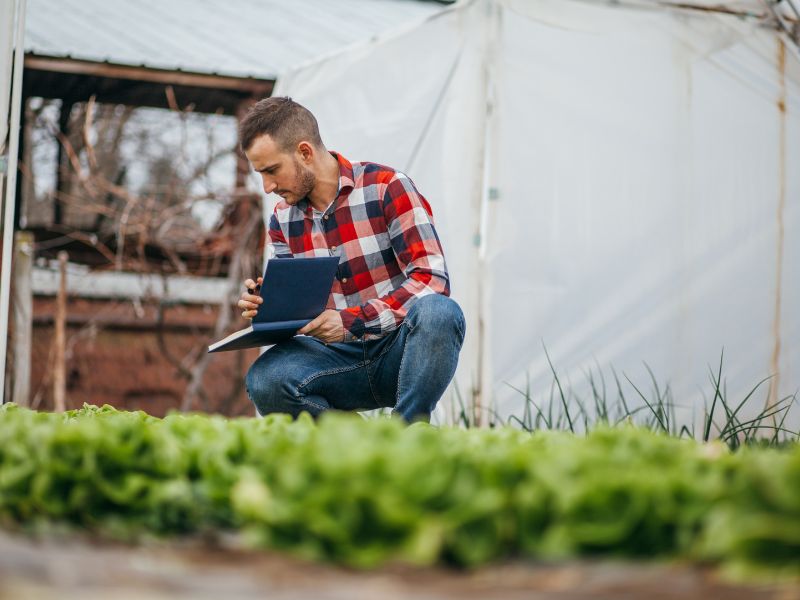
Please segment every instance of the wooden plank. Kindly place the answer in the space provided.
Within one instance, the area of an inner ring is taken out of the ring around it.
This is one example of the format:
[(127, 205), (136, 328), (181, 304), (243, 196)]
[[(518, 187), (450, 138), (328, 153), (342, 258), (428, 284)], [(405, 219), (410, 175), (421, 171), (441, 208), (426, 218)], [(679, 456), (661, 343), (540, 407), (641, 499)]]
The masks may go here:
[(245, 91), (260, 97), (267, 96), (271, 93), (275, 81), (255, 79), (248, 77), (235, 77), (219, 75), (194, 73), (106, 63), (33, 55), (25, 55), (25, 69), (47, 71), (72, 74), (97, 76), (113, 79), (124, 79), (174, 85)]
[(21, 406), (28, 406), (30, 401), (30, 384), (32, 345), (32, 322), (33, 302), (32, 283), (33, 251), (34, 239), (31, 232), (23, 231), (18, 231), (15, 235), (12, 281), (13, 298), (12, 303), (13, 327), (13, 344), (12, 348), (13, 364), (13, 386), (12, 401)]
[(53, 382), (54, 412), (64, 412), (66, 405), (66, 325), (67, 299), (67, 287), (66, 283), (68, 254), (64, 251), (58, 253), (60, 280), (59, 292), (57, 298), (55, 326), (55, 351)]

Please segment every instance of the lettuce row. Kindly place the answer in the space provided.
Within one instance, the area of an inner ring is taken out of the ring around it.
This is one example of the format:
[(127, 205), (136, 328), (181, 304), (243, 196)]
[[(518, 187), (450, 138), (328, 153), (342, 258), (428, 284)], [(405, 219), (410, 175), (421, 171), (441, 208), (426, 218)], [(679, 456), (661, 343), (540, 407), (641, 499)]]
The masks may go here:
[(592, 555), (645, 558), (676, 557), (722, 564), (745, 564), (800, 572), (800, 444), (777, 449), (751, 447), (730, 453), (722, 443), (701, 444), (631, 427), (594, 430), (584, 437), (562, 432), (528, 433), (513, 429), (467, 430), (416, 425), (409, 427), (390, 419), (364, 420), (351, 415), (330, 414), (315, 423), (304, 415), (295, 422), (279, 414), (260, 419), (228, 419), (216, 416), (174, 414), (164, 418), (89, 406), (60, 415), (39, 413), (8, 405), (0, 409), (0, 524), (11, 526), (64, 523), (116, 538), (235, 531), (250, 544), (359, 567), (371, 567), (391, 560), (417, 564), (447, 563), (469, 567), (509, 557), (553, 559)]

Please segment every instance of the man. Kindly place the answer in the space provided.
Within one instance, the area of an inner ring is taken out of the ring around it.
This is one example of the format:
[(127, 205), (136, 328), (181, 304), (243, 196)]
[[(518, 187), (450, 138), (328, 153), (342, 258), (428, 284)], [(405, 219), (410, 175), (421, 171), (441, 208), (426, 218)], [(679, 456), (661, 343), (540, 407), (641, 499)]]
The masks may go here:
[[(255, 171), (261, 175), (264, 191), (282, 196), (269, 222), (269, 253), (277, 257), (340, 256), (340, 264), (325, 311), (300, 330), (299, 336), (270, 348), (251, 367), (246, 378), (247, 393), (261, 415), (279, 411), (296, 415), (305, 410), (315, 416), (328, 409), (367, 410), (387, 406), (407, 421), (427, 420), (454, 374), (465, 331), (464, 315), (449, 295), (449, 279), (440, 242), (434, 228), (430, 206), (407, 176), (390, 168), (372, 163), (353, 163), (324, 147), (313, 113), (290, 99), (277, 97), (260, 100), (240, 122), (240, 145)], [(238, 305), (244, 318), (253, 318), (261, 298), (253, 292), (259, 281), (247, 280)]]

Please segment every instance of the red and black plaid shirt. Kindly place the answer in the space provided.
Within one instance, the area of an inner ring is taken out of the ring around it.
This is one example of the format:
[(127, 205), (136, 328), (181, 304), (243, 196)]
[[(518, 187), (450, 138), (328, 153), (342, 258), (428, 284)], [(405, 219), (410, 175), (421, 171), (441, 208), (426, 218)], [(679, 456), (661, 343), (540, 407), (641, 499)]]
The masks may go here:
[(340, 256), (340, 263), (327, 308), (340, 310), (347, 340), (378, 338), (398, 328), (416, 298), (435, 293), (449, 295), (449, 279), (442, 249), (434, 227), (430, 205), (406, 175), (387, 167), (372, 163), (351, 163), (341, 155), (332, 152), (340, 167), (339, 192), (333, 203), (316, 218), (312, 207), (306, 198), (293, 207), (282, 201), (277, 205), (269, 223), (270, 255), (282, 257)]

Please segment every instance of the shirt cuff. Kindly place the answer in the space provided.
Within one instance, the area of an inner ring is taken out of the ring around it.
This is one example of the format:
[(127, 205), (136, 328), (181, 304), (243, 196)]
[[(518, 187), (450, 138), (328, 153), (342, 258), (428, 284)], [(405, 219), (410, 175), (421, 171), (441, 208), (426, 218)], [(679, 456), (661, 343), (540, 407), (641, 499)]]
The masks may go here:
[(344, 342), (354, 341), (361, 338), (365, 332), (364, 321), (350, 309), (345, 309), (340, 311), (340, 314), (345, 332), (344, 337)]

